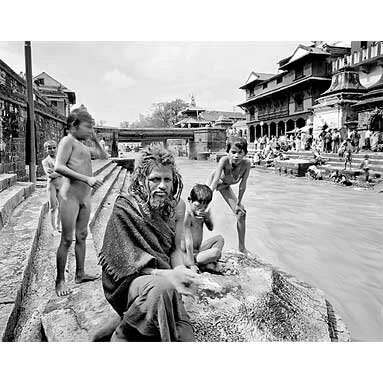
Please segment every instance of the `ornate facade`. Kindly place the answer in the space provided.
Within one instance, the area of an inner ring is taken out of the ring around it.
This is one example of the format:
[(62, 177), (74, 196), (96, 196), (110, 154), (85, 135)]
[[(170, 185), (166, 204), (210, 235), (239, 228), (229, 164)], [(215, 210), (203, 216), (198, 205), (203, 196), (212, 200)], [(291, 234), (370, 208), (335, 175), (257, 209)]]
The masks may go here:
[(316, 42), (310, 46), (299, 45), (292, 55), (280, 61), (278, 69), (281, 73), (275, 74), (269, 74), (252, 72), (244, 85), (239, 88), (246, 91), (246, 101), (238, 105), (246, 111), (249, 141), (253, 143), (255, 139), (264, 135), (271, 136), (279, 136), (283, 134), (293, 133), (297, 129), (304, 127), (312, 117), (312, 109), (317, 99), (324, 91), (328, 89), (331, 82), (332, 64), (335, 59), (351, 52), (349, 47), (336, 44), (331, 45), (320, 42)]

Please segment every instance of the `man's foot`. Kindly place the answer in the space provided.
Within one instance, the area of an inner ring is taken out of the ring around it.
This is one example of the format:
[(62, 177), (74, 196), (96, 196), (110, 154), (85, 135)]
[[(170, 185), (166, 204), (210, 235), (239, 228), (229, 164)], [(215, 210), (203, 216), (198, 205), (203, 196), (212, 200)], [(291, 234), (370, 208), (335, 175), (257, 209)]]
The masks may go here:
[(75, 279), (75, 283), (78, 284), (87, 282), (96, 280), (100, 278), (100, 274), (93, 275), (84, 273), (84, 274), (76, 276)]
[(62, 296), (66, 296), (68, 295), (73, 291), (69, 288), (68, 288), (65, 282), (66, 281), (56, 281), (56, 285), (55, 288), (57, 296), (61, 297)]

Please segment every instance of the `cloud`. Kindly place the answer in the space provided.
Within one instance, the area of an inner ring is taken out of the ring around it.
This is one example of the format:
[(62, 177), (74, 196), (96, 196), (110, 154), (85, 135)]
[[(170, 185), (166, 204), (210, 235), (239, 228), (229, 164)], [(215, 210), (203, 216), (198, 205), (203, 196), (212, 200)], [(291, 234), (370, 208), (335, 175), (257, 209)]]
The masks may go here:
[(110, 90), (122, 90), (132, 88), (136, 83), (135, 79), (131, 77), (128, 76), (122, 72), (117, 69), (114, 69), (114, 70), (106, 72), (102, 78), (103, 83), (107, 86), (108, 86)]

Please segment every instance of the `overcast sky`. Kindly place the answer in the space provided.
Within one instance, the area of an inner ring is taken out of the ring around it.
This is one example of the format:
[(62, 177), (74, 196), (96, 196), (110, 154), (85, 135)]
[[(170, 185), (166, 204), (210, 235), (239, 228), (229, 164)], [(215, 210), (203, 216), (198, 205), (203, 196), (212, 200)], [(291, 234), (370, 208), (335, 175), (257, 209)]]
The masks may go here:
[[(277, 62), (292, 54), (298, 44), (308, 42), (277, 42), (272, 42), (32, 42), (33, 75), (44, 71), (75, 92), (78, 104), (84, 104), (97, 121), (104, 120), (110, 125), (118, 125), (122, 121), (133, 121), (138, 119), (139, 113), (147, 113), (152, 103), (180, 98), (188, 102), (192, 92), (198, 105), (209, 109), (233, 111), (233, 107), (244, 100), (244, 92), (238, 89), (246, 80), (251, 71), (271, 73), (277, 73)], [(17, 72), (25, 71), (23, 42), (0, 42), (0, 58)]]

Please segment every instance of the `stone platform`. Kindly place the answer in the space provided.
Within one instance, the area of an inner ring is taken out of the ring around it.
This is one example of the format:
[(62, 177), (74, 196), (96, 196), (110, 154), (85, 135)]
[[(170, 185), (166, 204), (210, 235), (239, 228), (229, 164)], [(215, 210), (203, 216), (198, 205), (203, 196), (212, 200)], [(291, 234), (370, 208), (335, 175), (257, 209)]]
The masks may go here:
[[(350, 341), (350, 336), (344, 324), (320, 290), (306, 284), (293, 277), (257, 260), (237, 252), (226, 252), (223, 257), (226, 262), (223, 275), (201, 274), (201, 284), (194, 299), (189, 297), (184, 297), (185, 307), (190, 315), (197, 342), (271, 341)], [(64, 298), (53, 298), (45, 308), (42, 319), (45, 337), (49, 341), (89, 341), (97, 330), (112, 319), (118, 319), (117, 315), (106, 301), (103, 293), (101, 280), (76, 287), (74, 293)]]
[(300, 177), (306, 176), (305, 175), (308, 169), (313, 163), (312, 161), (304, 159), (288, 159), (290, 160), (285, 160), (281, 161), (281, 160), (276, 161), (275, 166), (275, 170), (280, 173), (294, 175)]

